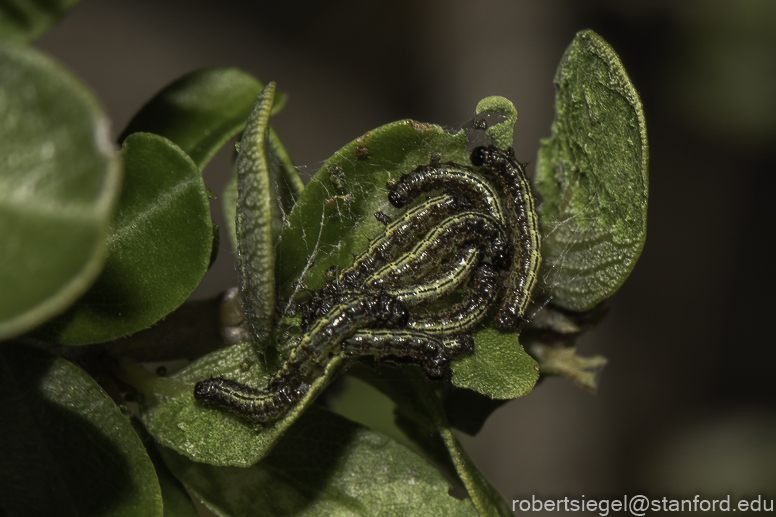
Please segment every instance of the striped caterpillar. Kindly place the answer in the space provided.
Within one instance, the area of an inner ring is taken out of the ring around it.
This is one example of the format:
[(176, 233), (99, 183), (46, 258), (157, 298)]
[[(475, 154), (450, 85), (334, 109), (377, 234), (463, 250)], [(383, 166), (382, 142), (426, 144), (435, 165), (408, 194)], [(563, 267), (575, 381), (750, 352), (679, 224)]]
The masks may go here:
[(497, 327), (503, 329), (511, 329), (518, 328), (523, 319), (538, 277), (537, 276), (541, 262), (541, 239), (535, 205), (535, 200), (523, 167), (515, 161), (513, 153), (503, 151), (493, 146), (476, 148), (471, 155), (471, 162), (499, 181), (505, 193), (507, 210), (507, 223), (511, 231), (514, 253), (510, 270), (506, 285), (506, 294), (494, 322)]

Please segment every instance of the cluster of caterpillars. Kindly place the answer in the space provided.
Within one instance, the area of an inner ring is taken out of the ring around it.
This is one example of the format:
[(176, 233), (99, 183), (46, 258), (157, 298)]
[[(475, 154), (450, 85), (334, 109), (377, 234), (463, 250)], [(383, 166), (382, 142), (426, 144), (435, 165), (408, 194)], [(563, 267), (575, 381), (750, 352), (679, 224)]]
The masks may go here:
[(399, 209), (424, 196), (428, 198), (392, 222), (382, 212), (374, 215), (387, 226), (346, 269), (331, 272), (331, 281), (300, 304), (303, 332), (282, 367), (272, 376), (265, 388), (252, 388), (221, 377), (197, 382), (194, 395), (198, 400), (230, 410), (255, 423), (279, 419), (303, 397), (334, 355), (383, 358), (399, 357), (420, 365), (432, 380), (446, 377), (451, 361), (472, 353), (474, 344), (471, 332), (498, 306), (492, 325), (503, 330), (517, 330), (525, 317), (540, 265), (540, 239), (534, 198), (523, 167), (514, 160), (513, 153), (491, 146), (476, 148), (470, 157), (473, 167), (452, 163), (441, 163), (438, 156), (388, 186), (388, 200)]

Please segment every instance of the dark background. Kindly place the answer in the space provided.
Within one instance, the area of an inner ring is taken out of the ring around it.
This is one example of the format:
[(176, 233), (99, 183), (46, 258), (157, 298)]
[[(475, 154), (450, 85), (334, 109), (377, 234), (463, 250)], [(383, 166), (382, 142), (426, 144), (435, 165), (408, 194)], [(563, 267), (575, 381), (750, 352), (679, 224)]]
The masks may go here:
[[(776, 488), (775, 349), (770, 324), (773, 320), (773, 252), (776, 128), (776, 1), (642, 1), (638, 2), (555, 0), (539, 2), (508, 0), (403, 0), (362, 2), (354, 0), (218, 1), (85, 0), (37, 44), (69, 66), (94, 89), (107, 108), (117, 135), (132, 115), (155, 92), (184, 73), (206, 66), (238, 66), (289, 94), (289, 102), (273, 123), (295, 162), (309, 176), (336, 149), (374, 127), (405, 117), (449, 126), (469, 118), (479, 99), (496, 94), (511, 99), (519, 111), (514, 143), (518, 159), (534, 162), (539, 138), (548, 136), (553, 114), (553, 72), (576, 31), (590, 27), (603, 36), (620, 55), (645, 105), (650, 145), (650, 203), (648, 240), (632, 276), (612, 300), (612, 311), (602, 325), (579, 343), (582, 355), (602, 354), (610, 359), (595, 397), (563, 379), (547, 379), (532, 393), (499, 409), (476, 438), (461, 438), (480, 467), (506, 498), (584, 496), (591, 498), (646, 493), (658, 496), (704, 494), (755, 495)], [(232, 251), (224, 239), (217, 263), (194, 296), (207, 297), (237, 283)], [(230, 152), (225, 149), (204, 171), (209, 188), (220, 192), (230, 173)], [(221, 225), (219, 206), (212, 212)]]

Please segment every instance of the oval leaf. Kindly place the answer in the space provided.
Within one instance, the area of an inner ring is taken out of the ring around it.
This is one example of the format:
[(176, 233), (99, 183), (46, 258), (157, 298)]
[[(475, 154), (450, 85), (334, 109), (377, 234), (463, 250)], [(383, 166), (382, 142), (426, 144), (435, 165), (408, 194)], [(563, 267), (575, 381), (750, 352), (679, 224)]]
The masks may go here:
[(556, 95), (556, 117), (552, 127), (552, 137), (543, 141), (538, 157), (536, 184), (544, 199), (541, 209), (544, 236), (542, 248), (544, 284), (555, 305), (574, 311), (589, 310), (615, 292), (630, 274), (642, 250), (646, 236), (648, 181), (648, 152), (645, 121), (640, 100), (617, 55), (601, 37), (590, 30), (579, 32), (564, 55), (555, 77)]
[(377, 516), (412, 515), (427, 516), (478, 516), (470, 500), (459, 500), (447, 494), (451, 486), (440, 473), (415, 454), (384, 436), (319, 408), (312, 408), (288, 432), (264, 461), (248, 469), (216, 467), (195, 463), (169, 450), (162, 450), (163, 456), (171, 469), (195, 495), (219, 516), (237, 517), (254, 515), (283, 516), (372, 515)]
[[(186, 152), (201, 170), (223, 145), (242, 130), (258, 96), (264, 86), (251, 75), (236, 68), (207, 68), (190, 73), (173, 82), (158, 93), (135, 115), (119, 138), (121, 143), (131, 134), (137, 132), (150, 132), (166, 137)], [(285, 97), (279, 93), (275, 105), (276, 112), (282, 107)]]
[(79, 0), (48, 0), (44, 2), (37, 0), (15, 0), (0, 2), (0, 38), (20, 43), (29, 43), (42, 35), (76, 4)]
[(0, 434), (3, 438), (0, 448), (0, 498), (5, 515), (59, 515), (162, 516), (162, 505), (159, 484), (152, 464), (130, 422), (97, 383), (83, 371), (69, 362), (33, 348), (14, 344), (0, 348)]
[(213, 230), (206, 190), (198, 168), (183, 151), (165, 138), (147, 133), (136, 133), (127, 139), (122, 150), (125, 170), (124, 184), (108, 244), (108, 258), (103, 272), (89, 291), (67, 312), (47, 325), (40, 332), (62, 344), (79, 345), (108, 341), (148, 327), (181, 305), (200, 282), (209, 265), (212, 248)]
[(0, 340), (22, 333), (63, 310), (87, 289), (100, 272), (105, 258), (105, 238), (120, 186), (120, 164), (109, 138), (108, 122), (99, 104), (88, 89), (58, 64), (32, 48), (19, 48), (0, 42), (0, 197), (0, 234), (3, 240), (0, 252)]

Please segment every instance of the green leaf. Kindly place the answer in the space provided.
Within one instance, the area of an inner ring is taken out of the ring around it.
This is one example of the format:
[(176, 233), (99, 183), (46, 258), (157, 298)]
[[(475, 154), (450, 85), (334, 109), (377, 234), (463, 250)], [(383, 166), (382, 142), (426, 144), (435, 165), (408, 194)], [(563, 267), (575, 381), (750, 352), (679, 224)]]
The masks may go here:
[(265, 457), (287, 429), (304, 411), (339, 371), (340, 358), (335, 358), (327, 367), (324, 375), (313, 383), (305, 397), (284, 418), (261, 427), (256, 427), (234, 414), (204, 405), (195, 400), (193, 395), (195, 382), (214, 376), (222, 376), (250, 386), (265, 387), (270, 375), (262, 359), (256, 356), (253, 344), (245, 342), (211, 353), (194, 362), (175, 374), (165, 377), (159, 377), (128, 361), (122, 363), (122, 379), (137, 388), (141, 395), (141, 418), (146, 428), (157, 442), (195, 461), (220, 466), (249, 467)]
[(65, 314), (46, 325), (40, 332), (63, 344), (78, 345), (103, 342), (133, 333), (151, 325), (180, 306), (197, 286), (208, 268), (212, 252), (213, 230), (206, 190), (198, 168), (183, 151), (165, 138), (150, 133), (135, 133), (126, 140), (122, 152), (125, 169), (124, 184), (108, 244), (108, 258), (102, 273), (90, 290)]
[(544, 199), (541, 214), (545, 235), (542, 246), (544, 283), (554, 305), (570, 310), (587, 311), (617, 291), (631, 272), (642, 250), (646, 236), (648, 181), (648, 150), (644, 115), (640, 100), (617, 55), (600, 36), (588, 30), (579, 33), (565, 53), (555, 77), (556, 97), (556, 116), (552, 129), (552, 137), (543, 141), (538, 157), (536, 185)]
[[(119, 138), (121, 143), (131, 134), (137, 132), (151, 132), (165, 137), (180, 147), (202, 169), (223, 145), (242, 130), (257, 98), (264, 86), (251, 75), (236, 68), (207, 68), (187, 74), (166, 87), (155, 96), (135, 115)], [(278, 93), (274, 110), (279, 110), (285, 100), (284, 94)]]
[(57, 63), (35, 50), (0, 43), (0, 197), (0, 265), (0, 340), (20, 334), (62, 311), (87, 289), (100, 272), (104, 261), (108, 227), (120, 186), (120, 163), (110, 141), (109, 124), (99, 103), (85, 86)]
[(42, 35), (76, 4), (79, 0), (7, 0), (0, 3), (0, 38), (18, 43), (29, 43)]
[(454, 386), (474, 390), (493, 399), (511, 399), (525, 395), (532, 390), (539, 376), (539, 368), (535, 360), (525, 352), (519, 341), (517, 333), (511, 332), (502, 332), (492, 328), (484, 328), (474, 333), (475, 345), (475, 353), (454, 363), (452, 382)]
[(8, 515), (107, 516), (162, 516), (162, 504), (159, 486), (153, 466), (141, 442), (127, 418), (93, 379), (72, 363), (27, 346), (8, 344), (0, 349), (0, 434), (3, 438), (0, 447), (0, 497), (3, 513)]
[(172, 470), (194, 494), (219, 516), (230, 517), (258, 515), (277, 516), (298, 516), (359, 515), (382, 516), (409, 515), (436, 516), (473, 516), (478, 515), (470, 501), (457, 499), (449, 495), (450, 484), (434, 469), (415, 454), (384, 436), (317, 407), (312, 407), (288, 432), (264, 461), (248, 469), (216, 467), (195, 463), (169, 450), (162, 450), (163, 456)]
[(363, 369), (355, 369), (354, 373), (390, 397), (397, 405), (397, 422), (408, 437), (413, 440), (425, 453), (427, 458), (444, 471), (449, 478), (458, 477), (462, 482), (480, 516), (511, 516), (512, 514), (507, 504), (497, 491), (483, 476), (454, 437), (445, 415), (441, 401), (435, 391), (435, 383), (429, 381), (417, 366), (402, 368), (385, 362), (373, 371), (365, 373)]
[[(272, 216), (273, 242), (277, 243), (286, 217), (291, 211), (294, 205), (304, 189), (304, 185), (286, 150), (274, 130), (270, 127), (268, 136), (265, 140), (264, 150), (269, 178), (268, 183), (272, 190), (273, 196), (271, 200)], [(237, 186), (237, 172), (235, 168), (234, 173), (224, 188), (222, 195), (222, 208), (226, 222), (236, 222)], [(237, 250), (236, 224), (229, 224), (228, 233), (233, 250)]]
[[(278, 140), (270, 138), (269, 119), (274, 100), (275, 83), (269, 83), (258, 98), (245, 127), (240, 144), (240, 149), (235, 165), (237, 187), (235, 236), (239, 260), (240, 288), (243, 298), (248, 329), (258, 344), (265, 340), (273, 326), (275, 315), (275, 245), (283, 227), (284, 215), (293, 205), (293, 196), (299, 194), (292, 184), (281, 181), (289, 176), (283, 174), (284, 164), (288, 157)], [(298, 178), (292, 167), (294, 177)]]
[(402, 120), (375, 129), (346, 145), (329, 159), (307, 185), (288, 218), (277, 246), (277, 275), (278, 299), (285, 304), (303, 286), (312, 290), (321, 288), (325, 284), (326, 270), (335, 265), (344, 268), (352, 263), (354, 255), (364, 250), (370, 240), (384, 230), (384, 225), (375, 219), (374, 213), (380, 211), (394, 219), (403, 212), (394, 208), (387, 200), (386, 182), (390, 179), (394, 180), (420, 165), (429, 163), (429, 153), (438, 152), (442, 160), (468, 164), (467, 140), (463, 130), (451, 135), (439, 126), (408, 120)]
[(153, 439), (147, 432), (137, 418), (132, 417), (131, 422), (134, 429), (140, 438), (153, 465), (157, 475), (163, 503), (163, 517), (198, 517), (199, 513), (196, 507), (181, 481), (174, 476), (163, 460)]

